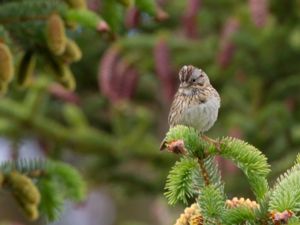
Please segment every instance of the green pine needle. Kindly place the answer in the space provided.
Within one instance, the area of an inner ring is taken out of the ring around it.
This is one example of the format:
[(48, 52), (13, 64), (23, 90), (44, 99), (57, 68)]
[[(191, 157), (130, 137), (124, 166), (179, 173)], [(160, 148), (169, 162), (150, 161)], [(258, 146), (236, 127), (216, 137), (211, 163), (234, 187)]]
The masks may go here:
[(32, 160), (24, 159), (19, 159), (21, 160), (13, 161), (7, 161), (3, 162), (0, 166), (0, 170), (4, 173), (9, 173), (15, 170), (16, 170), (21, 173), (26, 174), (32, 171), (40, 170), (44, 170), (45, 168), (45, 160), (39, 159), (30, 159)]
[(67, 164), (60, 162), (48, 161), (47, 168), (47, 173), (58, 183), (59, 183), (60, 188), (60, 192), (63, 192), (65, 197), (70, 199), (73, 200), (78, 201), (82, 200), (85, 196), (86, 190), (86, 186), (80, 174), (71, 166)]
[(223, 191), (222, 193), (219, 188), (214, 186), (215, 185), (209, 185), (207, 186), (206, 186), (201, 189), (198, 201), (198, 204), (201, 210), (201, 214), (203, 215), (204, 219), (205, 220), (209, 220), (214, 219), (215, 221), (219, 221), (224, 211), (225, 205), (225, 199)]
[(220, 140), (221, 146), (221, 150), (219, 151), (215, 148), (209, 148), (208, 150), (213, 154), (218, 154), (225, 158), (233, 161), (244, 173), (247, 177), (253, 191), (258, 199), (259, 201), (263, 198), (265, 194), (268, 190), (268, 184), (266, 178), (267, 175), (270, 171), (270, 167), (267, 162), (267, 158), (257, 149), (253, 146), (241, 140), (230, 137), (225, 137)]
[(297, 164), (289, 170), (278, 178), (276, 183), (271, 193), (270, 198), (270, 210), (275, 210), (281, 212), (285, 210), (290, 210), (294, 212), (299, 212), (300, 210), (300, 164)]
[(254, 210), (246, 206), (241, 205), (241, 206), (236, 207), (229, 209), (227, 209), (223, 215), (222, 220), (222, 224), (226, 225), (241, 224), (250, 224), (245, 222), (254, 222), (256, 218), (255, 215)]
[(209, 180), (211, 184), (212, 184), (216, 187), (220, 189), (220, 191), (224, 191), (224, 185), (221, 179), (221, 174), (217, 164), (215, 161), (215, 157), (208, 157), (203, 160), (204, 162), (204, 166), (206, 170), (208, 173)]
[(183, 201), (186, 205), (188, 200), (188, 199), (192, 197), (193, 196), (195, 192), (194, 190), (193, 179), (196, 173), (198, 173), (198, 164), (196, 160), (188, 158), (181, 158), (181, 160), (177, 162), (176, 163), (171, 170), (167, 178), (167, 180), (165, 188), (167, 191), (165, 192), (165, 196), (167, 197), (169, 204), (173, 205), (174, 204), (178, 201)]
[(238, 167), (242, 169), (247, 176), (249, 173), (254, 174), (258, 176), (266, 176), (270, 171), (270, 167), (268, 163), (267, 164), (267, 159), (258, 149), (251, 145), (241, 140), (230, 137), (225, 137), (220, 140), (221, 148), (220, 155), (224, 157), (233, 161)]
[(58, 219), (60, 215), (63, 208), (64, 198), (59, 190), (59, 186), (58, 188), (56, 181), (55, 183), (51, 178), (41, 178), (37, 184), (39, 190), (41, 195), (41, 201), (39, 206), (39, 210), (41, 214), (45, 216), (47, 221), (54, 221)]
[(300, 225), (300, 219), (297, 217), (293, 217), (289, 219), (287, 225)]

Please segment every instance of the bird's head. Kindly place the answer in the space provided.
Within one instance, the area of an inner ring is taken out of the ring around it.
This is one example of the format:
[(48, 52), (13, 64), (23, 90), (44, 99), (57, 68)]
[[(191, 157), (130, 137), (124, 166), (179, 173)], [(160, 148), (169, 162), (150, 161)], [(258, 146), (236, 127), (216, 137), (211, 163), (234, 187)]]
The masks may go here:
[(180, 87), (181, 88), (201, 88), (210, 85), (210, 82), (208, 77), (206, 73), (202, 70), (191, 65), (186, 66), (186, 65), (182, 67), (179, 73)]

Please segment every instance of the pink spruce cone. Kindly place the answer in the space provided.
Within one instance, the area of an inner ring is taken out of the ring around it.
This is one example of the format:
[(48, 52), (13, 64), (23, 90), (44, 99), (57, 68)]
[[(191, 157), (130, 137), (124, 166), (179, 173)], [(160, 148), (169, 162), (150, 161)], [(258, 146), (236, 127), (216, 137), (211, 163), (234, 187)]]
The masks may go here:
[(239, 21), (234, 18), (229, 18), (231, 19), (228, 19), (224, 26), (220, 39), (221, 41), (220, 45), (220, 49), (217, 60), (219, 65), (223, 68), (225, 68), (229, 65), (234, 54), (236, 49), (235, 45), (232, 40), (232, 37), (234, 34), (239, 28)]
[(124, 79), (123, 85), (121, 91), (121, 97), (127, 99), (131, 99), (133, 96), (137, 87), (139, 75), (138, 71), (132, 66), (130, 66), (124, 73), (123, 75)]
[(139, 10), (135, 7), (132, 7), (128, 9), (126, 13), (125, 22), (125, 26), (128, 28), (134, 28), (138, 26), (140, 22), (140, 14)]
[(265, 26), (268, 14), (268, 0), (249, 0), (249, 4), (252, 20), (257, 27), (263, 27)]
[(156, 72), (162, 84), (162, 87), (163, 93), (167, 101), (171, 102), (176, 91), (176, 76), (173, 71), (172, 69), (171, 62), (171, 56), (169, 48), (166, 41), (162, 39), (161, 39), (155, 44), (154, 51), (154, 56), (155, 66)]
[(109, 48), (104, 54), (101, 60), (98, 75), (99, 88), (100, 88), (102, 94), (112, 101), (116, 100), (118, 97), (114, 89), (115, 82), (114, 75), (115, 77), (116, 64), (118, 61), (120, 57), (120, 52), (118, 48), (113, 46), (114, 47)]
[(198, 34), (197, 16), (199, 10), (201, 6), (201, 0), (188, 0), (187, 5), (187, 7), (184, 14), (183, 19), (184, 30), (186, 37), (193, 38), (197, 38)]
[(98, 77), (99, 85), (102, 94), (108, 98), (111, 102), (115, 103), (125, 99), (129, 99), (132, 98), (137, 86), (138, 80), (139, 75), (137, 71), (133, 66), (120, 56), (120, 51), (117, 47), (113, 47), (108, 49), (102, 58), (100, 65)]
[(132, 98), (135, 92), (137, 86), (138, 80), (139, 75), (137, 70), (128, 62), (124, 59), (121, 59), (116, 66), (116, 71), (115, 80), (118, 81), (115, 87), (115, 90), (118, 96), (117, 100), (130, 99)]

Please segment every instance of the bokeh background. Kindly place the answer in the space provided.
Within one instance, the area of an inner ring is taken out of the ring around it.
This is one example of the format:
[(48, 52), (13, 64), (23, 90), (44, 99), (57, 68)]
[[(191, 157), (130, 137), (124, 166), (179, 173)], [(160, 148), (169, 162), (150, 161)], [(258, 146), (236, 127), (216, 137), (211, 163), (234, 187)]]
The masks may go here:
[[(2, 161), (19, 158), (49, 158), (67, 162), (78, 168), (88, 184), (87, 200), (81, 203), (66, 202), (61, 218), (55, 225), (155, 225), (172, 224), (183, 210), (184, 205), (168, 206), (163, 194), (165, 181), (169, 170), (178, 157), (166, 152), (159, 152), (159, 145), (168, 129), (167, 118), (170, 105), (178, 84), (177, 73), (182, 66), (190, 64), (203, 69), (209, 76), (213, 85), (220, 93), (222, 104), (216, 125), (206, 134), (211, 137), (233, 136), (245, 140), (260, 149), (267, 157), (272, 169), (269, 179), (271, 184), (278, 175), (291, 166), (300, 147), (300, 19), (300, 0), (185, 0), (145, 0), (143, 6), (137, 7), (132, 1), (102, 0), (87, 0), (87, 7), (99, 15), (109, 25), (111, 30), (105, 32), (82, 26), (70, 29), (68, 35), (74, 39), (82, 51), (82, 59), (71, 66), (77, 85), (75, 91), (69, 91), (58, 83), (51, 83), (43, 93), (43, 98), (35, 107), (29, 119), (33, 119), (38, 115), (46, 119), (43, 128), (32, 126), (18, 126), (18, 130), (2, 125), (2, 120), (17, 125), (18, 119), (0, 110), (2, 139), (0, 141)], [(229, 197), (251, 197), (252, 195), (244, 177), (230, 162), (219, 159), (219, 163)], [(10, 196), (1, 193), (0, 218), (8, 224), (30, 224)], [(26, 44), (15, 45), (15, 40), (21, 39), (17, 29), (23, 29), (23, 41), (27, 44), (34, 26), (18, 27), (18, 21), (8, 33), (11, 41), (9, 45), (16, 57), (16, 65), (20, 54), (26, 50)], [(21, 108), (28, 107), (22, 100), (25, 95), (29, 95), (36, 90), (31, 86), (19, 90), (17, 81), (13, 81), (2, 99), (8, 98)], [(71, 129), (68, 123), (68, 107), (74, 107), (82, 113), (88, 125), (83, 132), (77, 132)], [(66, 128), (73, 140), (64, 140), (46, 130), (54, 122), (60, 124), (62, 128)], [(37, 80), (45, 63), (41, 59), (34, 73)], [(7, 26), (0, 15), (0, 26)], [(24, 28), (28, 31), (29, 36), (24, 35)], [(3, 5), (8, 2), (1, 0)], [(43, 224), (39, 221), (33, 224)]]

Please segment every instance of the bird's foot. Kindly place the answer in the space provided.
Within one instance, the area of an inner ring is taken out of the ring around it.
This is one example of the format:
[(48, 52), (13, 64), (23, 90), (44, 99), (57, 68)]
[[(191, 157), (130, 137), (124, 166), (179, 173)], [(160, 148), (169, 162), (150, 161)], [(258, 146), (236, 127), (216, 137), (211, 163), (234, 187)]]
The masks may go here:
[(210, 138), (207, 136), (203, 134), (201, 136), (202, 140), (203, 139), (207, 142), (215, 146), (215, 148), (219, 151), (217, 152), (221, 152), (221, 144), (220, 140), (217, 140)]

